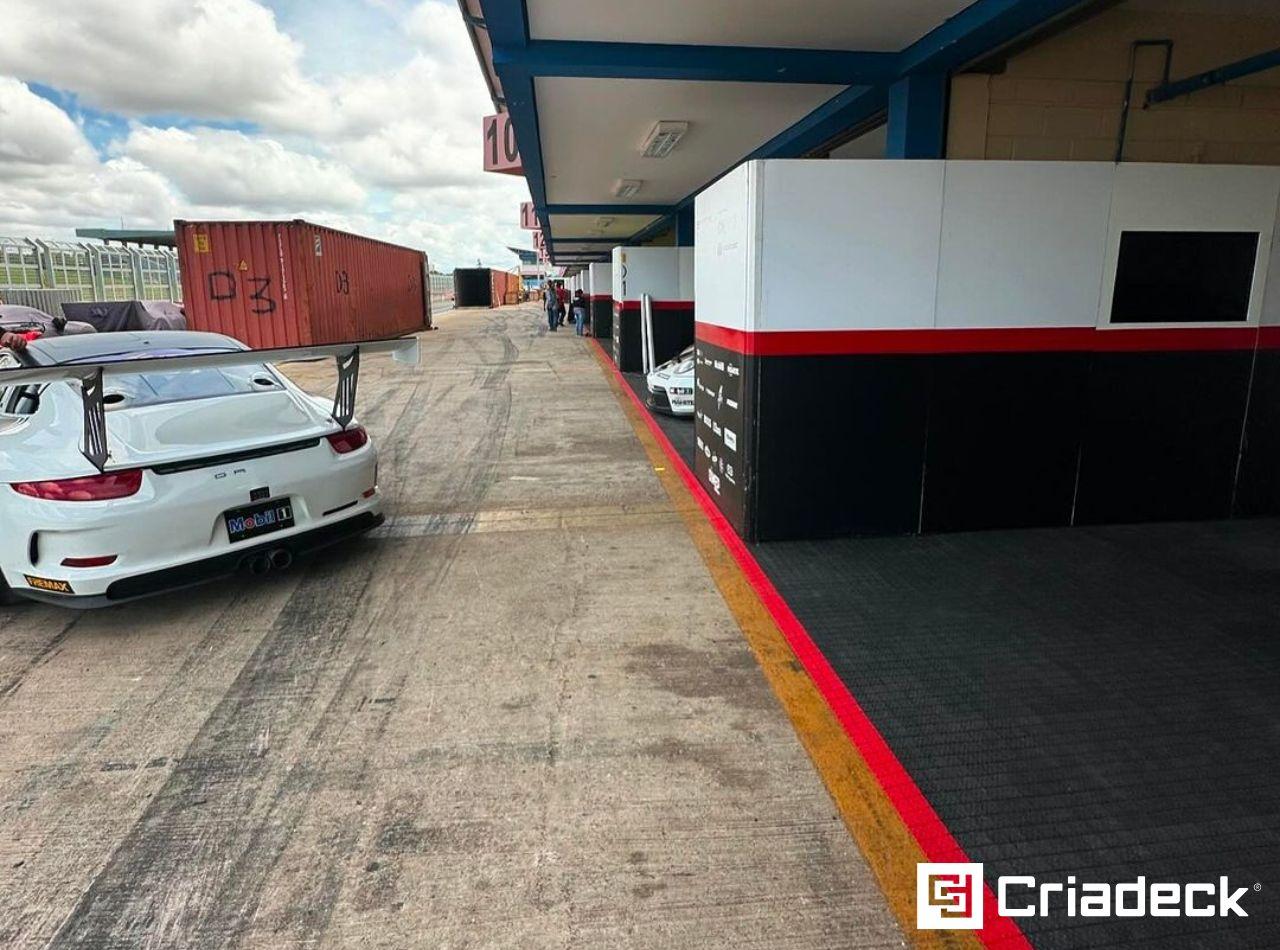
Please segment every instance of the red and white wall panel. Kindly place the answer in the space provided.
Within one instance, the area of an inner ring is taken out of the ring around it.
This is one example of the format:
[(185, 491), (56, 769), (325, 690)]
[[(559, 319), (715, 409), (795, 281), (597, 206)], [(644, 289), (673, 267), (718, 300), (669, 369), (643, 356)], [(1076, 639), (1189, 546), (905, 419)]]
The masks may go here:
[(693, 248), (645, 247), (614, 247), (611, 266), (613, 319), (612, 326), (614, 360), (623, 372), (639, 372), (642, 368), (641, 345), (641, 300), (646, 294), (652, 299), (654, 355), (658, 363), (669, 360), (694, 341)]
[(1275, 244), (1280, 168), (1086, 163), (882, 161), (765, 161), (741, 166), (697, 198), (698, 474), (743, 536), (759, 539), (1266, 514), (1280, 514), (1280, 335), (1280, 271)]
[(612, 265), (605, 263), (591, 263), (588, 268), (588, 287), (586, 291), (589, 298), (591, 319), (591, 336), (612, 340), (612, 308), (613, 302), (612, 289)]

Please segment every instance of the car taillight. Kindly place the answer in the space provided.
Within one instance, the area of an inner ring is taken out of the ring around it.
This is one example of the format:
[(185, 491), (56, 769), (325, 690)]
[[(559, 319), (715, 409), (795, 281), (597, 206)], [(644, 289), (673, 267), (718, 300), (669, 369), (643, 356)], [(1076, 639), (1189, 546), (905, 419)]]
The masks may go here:
[(56, 480), (10, 483), (13, 490), (30, 497), (48, 500), (77, 502), (111, 500), (130, 496), (138, 492), (141, 486), (143, 473), (141, 468), (108, 472), (98, 475)]
[(336, 453), (341, 454), (347, 454), (364, 446), (368, 441), (368, 436), (366, 431), (363, 427), (357, 426), (337, 433), (331, 434), (326, 437)]
[(83, 557), (68, 557), (63, 559), (61, 563), (63, 567), (85, 568), (89, 568), (112, 565), (117, 559), (118, 555), (101, 555), (103, 556)]

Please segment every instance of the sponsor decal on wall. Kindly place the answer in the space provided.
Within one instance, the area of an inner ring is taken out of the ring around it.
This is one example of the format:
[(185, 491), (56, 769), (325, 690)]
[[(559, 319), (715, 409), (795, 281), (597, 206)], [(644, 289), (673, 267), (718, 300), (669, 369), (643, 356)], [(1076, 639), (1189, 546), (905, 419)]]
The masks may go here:
[(709, 490), (732, 523), (741, 531), (745, 522), (746, 496), (744, 446), (740, 445), (741, 434), (745, 431), (746, 421), (740, 407), (744, 375), (741, 355), (698, 341), (695, 350), (696, 377), (694, 390), (695, 422), (698, 450), (695, 456), (695, 471), (704, 486)]

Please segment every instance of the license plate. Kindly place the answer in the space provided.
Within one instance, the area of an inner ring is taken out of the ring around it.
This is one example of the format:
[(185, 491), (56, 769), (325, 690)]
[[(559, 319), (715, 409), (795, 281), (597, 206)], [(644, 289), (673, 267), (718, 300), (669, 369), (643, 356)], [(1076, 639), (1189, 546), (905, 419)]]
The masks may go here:
[(229, 540), (233, 543), (257, 537), (294, 526), (295, 522), (290, 502), (286, 499), (270, 501), (228, 511), (224, 514)]

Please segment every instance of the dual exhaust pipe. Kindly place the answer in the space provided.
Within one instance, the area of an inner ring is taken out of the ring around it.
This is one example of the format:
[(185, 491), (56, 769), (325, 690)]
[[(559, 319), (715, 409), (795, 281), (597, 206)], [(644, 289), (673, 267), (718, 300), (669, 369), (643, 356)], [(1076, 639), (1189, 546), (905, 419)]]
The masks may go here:
[(285, 548), (278, 548), (271, 551), (258, 554), (248, 560), (247, 565), (250, 573), (257, 576), (265, 575), (274, 569), (282, 571), (287, 569), (293, 564), (293, 554)]

